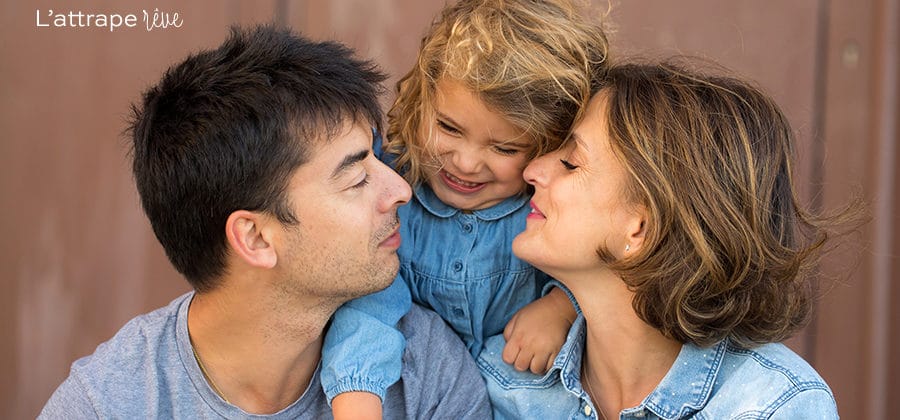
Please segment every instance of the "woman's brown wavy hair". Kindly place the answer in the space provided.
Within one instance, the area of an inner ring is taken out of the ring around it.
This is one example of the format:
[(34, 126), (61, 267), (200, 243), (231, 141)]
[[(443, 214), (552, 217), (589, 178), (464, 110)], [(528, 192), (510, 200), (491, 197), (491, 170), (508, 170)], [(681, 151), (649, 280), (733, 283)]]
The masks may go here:
[(608, 41), (602, 26), (583, 19), (584, 13), (569, 0), (462, 0), (444, 8), (422, 40), (416, 64), (398, 83), (398, 97), (388, 113), (388, 127), (385, 150), (397, 156), (395, 166), (413, 186), (419, 184), (434, 170), (431, 143), (434, 114), (433, 104), (437, 80), (448, 78), (460, 82), (473, 91), (492, 109), (504, 116), (535, 143), (528, 158), (556, 149), (567, 136), (572, 125), (598, 86), (598, 77), (603, 75), (606, 64)]
[(749, 83), (735, 78), (700, 74), (674, 61), (661, 64), (626, 64), (611, 68), (601, 94), (606, 102), (610, 142), (632, 179), (625, 193), (648, 211), (644, 243), (635, 255), (617, 261), (603, 248), (597, 253), (617, 271), (635, 294), (633, 306), (639, 316), (670, 338), (703, 346), (728, 338), (739, 346), (748, 347), (786, 339), (807, 323), (811, 312), (811, 289), (807, 274), (828, 236), (830, 218), (814, 216), (799, 205), (792, 177), (794, 135), (787, 119), (773, 100)]

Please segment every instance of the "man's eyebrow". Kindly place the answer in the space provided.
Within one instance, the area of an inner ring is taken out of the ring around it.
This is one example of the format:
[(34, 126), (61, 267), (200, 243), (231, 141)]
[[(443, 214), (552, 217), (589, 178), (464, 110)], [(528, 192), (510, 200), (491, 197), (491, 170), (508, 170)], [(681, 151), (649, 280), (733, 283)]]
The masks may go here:
[(370, 153), (370, 150), (362, 150), (350, 155), (347, 155), (337, 167), (336, 167), (331, 176), (332, 179), (337, 178), (342, 172), (346, 170), (353, 165), (367, 158)]

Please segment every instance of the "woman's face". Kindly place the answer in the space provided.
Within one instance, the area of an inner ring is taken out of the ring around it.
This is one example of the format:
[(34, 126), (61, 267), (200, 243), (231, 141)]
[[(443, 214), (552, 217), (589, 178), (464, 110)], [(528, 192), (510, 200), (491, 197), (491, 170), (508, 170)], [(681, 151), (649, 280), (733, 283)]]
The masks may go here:
[(536, 189), (532, 201), (532, 212), (528, 215), (526, 229), (514, 239), (513, 248), (515, 254), (548, 274), (601, 268), (603, 264), (597, 253), (598, 248), (605, 247), (617, 258), (625, 256), (627, 244), (634, 250), (635, 236), (641, 227), (641, 216), (637, 206), (628, 203), (625, 185), (626, 173), (622, 165), (611, 149), (606, 122), (606, 100), (602, 92), (591, 100), (585, 118), (575, 126), (572, 137), (561, 149), (533, 160), (524, 171), (524, 179)]

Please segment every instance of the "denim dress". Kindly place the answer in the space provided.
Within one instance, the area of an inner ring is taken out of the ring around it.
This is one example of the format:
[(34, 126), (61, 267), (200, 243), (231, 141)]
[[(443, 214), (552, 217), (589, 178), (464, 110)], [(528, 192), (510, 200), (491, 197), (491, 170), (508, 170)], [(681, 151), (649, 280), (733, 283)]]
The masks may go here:
[[(443, 203), (426, 184), (414, 189), (411, 201), (399, 209), (401, 245), (398, 251), (400, 263), (399, 273), (393, 284), (383, 291), (350, 301), (336, 312), (323, 346), (322, 384), (329, 400), (339, 393), (350, 391), (367, 391), (383, 397), (385, 389), (398, 379), (404, 343), (403, 338), (395, 328), (396, 322), (408, 311), (412, 301), (437, 312), (460, 337), (474, 358), (482, 351), (485, 338), (502, 333), (506, 324), (519, 309), (541, 296), (541, 292), (549, 277), (512, 254), (512, 239), (524, 230), (526, 216), (530, 211), (529, 196), (513, 196), (487, 209), (465, 212)], [(375, 150), (381, 161), (391, 162), (381, 155), (380, 139), (376, 139)]]
[[(838, 419), (837, 408), (832, 392), (816, 371), (799, 356), (780, 343), (762, 345), (753, 349), (742, 349), (725, 340), (707, 348), (684, 344), (672, 367), (660, 383), (638, 406), (626, 409), (615, 415), (607, 415), (607, 419), (640, 420), (667, 419)], [(502, 335), (489, 338), (477, 362), (486, 380), (494, 412), (494, 419), (601, 419), (588, 395), (581, 386), (580, 377), (586, 326), (583, 316), (579, 314), (568, 335), (566, 341), (549, 372), (543, 376), (520, 372), (502, 361), (501, 355), (505, 342)]]

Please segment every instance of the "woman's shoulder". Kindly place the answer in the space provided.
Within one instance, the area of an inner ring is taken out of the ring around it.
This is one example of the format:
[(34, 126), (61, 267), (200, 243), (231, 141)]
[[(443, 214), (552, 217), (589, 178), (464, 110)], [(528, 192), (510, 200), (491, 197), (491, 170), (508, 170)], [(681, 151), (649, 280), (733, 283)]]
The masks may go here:
[[(545, 418), (571, 418), (582, 409), (583, 402), (565, 387), (562, 381), (565, 376), (557, 366), (544, 375), (537, 375), (527, 371), (519, 371), (502, 360), (502, 353), (506, 340), (500, 334), (486, 339), (485, 345), (476, 362), (485, 380), (493, 409), (494, 419)], [(571, 382), (576, 382), (577, 378), (567, 378)]]
[(783, 381), (787, 384), (801, 388), (808, 387), (828, 387), (818, 372), (796, 353), (782, 343), (772, 343), (748, 349), (728, 343), (725, 349), (725, 357), (722, 368), (723, 372), (732, 376), (741, 377), (747, 376), (765, 378), (769, 380)]
[(521, 388), (536, 389), (547, 389), (558, 385), (560, 380), (558, 371), (552, 370), (544, 375), (537, 375), (527, 371), (518, 371), (511, 365), (502, 360), (502, 354), (506, 341), (501, 333), (485, 340), (485, 346), (476, 361), (482, 374), (489, 383), (493, 382), (495, 386), (508, 390)]
[(776, 415), (780, 418), (791, 418), (796, 415), (803, 417), (812, 415), (816, 418), (837, 418), (836, 404), (831, 390), (821, 376), (801, 357), (786, 346), (779, 343), (772, 343), (749, 349), (736, 346), (728, 343), (716, 377), (710, 399), (703, 411), (708, 414), (718, 410), (727, 410), (729, 415), (736, 413), (757, 413), (764, 418)]

